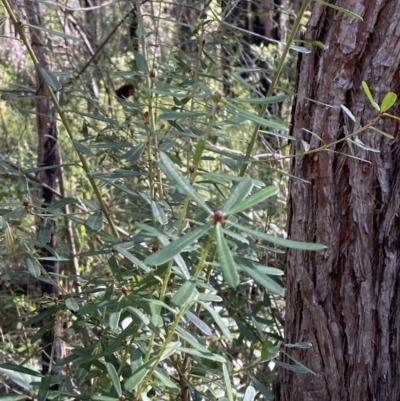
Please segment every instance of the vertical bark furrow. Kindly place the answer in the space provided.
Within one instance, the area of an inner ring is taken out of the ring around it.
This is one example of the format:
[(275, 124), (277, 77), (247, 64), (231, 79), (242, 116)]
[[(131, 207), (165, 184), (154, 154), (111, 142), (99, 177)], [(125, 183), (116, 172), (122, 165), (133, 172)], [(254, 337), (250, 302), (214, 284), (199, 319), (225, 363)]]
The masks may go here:
[[(310, 181), (309, 185), (295, 179), (290, 182), (290, 189), (288, 230), (290, 238), (305, 241), (325, 243), (328, 249), (315, 254), (293, 250), (287, 254), (287, 299), (286, 342), (311, 341), (314, 347), (306, 352), (291, 348), (291, 355), (312, 369), (317, 375), (302, 375), (286, 371), (281, 374), (281, 400), (312, 401), (400, 400), (399, 359), (400, 300), (398, 296), (400, 263), (400, 222), (397, 214), (400, 210), (399, 139), (391, 141), (374, 130), (368, 130), (358, 136), (370, 148), (380, 149), (380, 153), (374, 153), (347, 142), (336, 146), (336, 153), (324, 152), (296, 158), (292, 164), (292, 175)], [(303, 55), (299, 75), (299, 93), (328, 105), (314, 104), (299, 96), (294, 113), (292, 134), (297, 140), (292, 151), (305, 139), (313, 149), (322, 146), (318, 138), (304, 132), (305, 128), (317, 134), (328, 144), (346, 136), (358, 128), (358, 123), (354, 123), (340, 111), (341, 104), (349, 108), (362, 125), (369, 123), (377, 114), (361, 88), (361, 81), (367, 81), (378, 104), (388, 91), (397, 91), (400, 87), (400, 3), (392, 0), (373, 2), (366, 0), (334, 0), (333, 4), (360, 14), (364, 21), (357, 21), (342, 13), (315, 3), (306, 39), (320, 40), (330, 47), (324, 51), (311, 48), (311, 54)], [(383, 118), (376, 127), (393, 135), (398, 132), (398, 124), (394, 119)], [(397, 104), (390, 112), (399, 116), (400, 108)], [(349, 156), (360, 158), (368, 162), (363, 162)]]

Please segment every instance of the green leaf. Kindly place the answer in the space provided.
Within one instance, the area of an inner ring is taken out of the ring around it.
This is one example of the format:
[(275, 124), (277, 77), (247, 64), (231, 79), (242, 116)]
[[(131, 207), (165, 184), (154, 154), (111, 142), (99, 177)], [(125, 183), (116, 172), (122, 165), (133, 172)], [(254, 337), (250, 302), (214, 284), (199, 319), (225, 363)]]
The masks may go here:
[(145, 259), (145, 263), (151, 266), (157, 265), (161, 265), (167, 262), (172, 259), (177, 255), (181, 253), (185, 248), (191, 245), (199, 238), (207, 232), (211, 227), (211, 223), (202, 226), (180, 237), (168, 245), (149, 256)]
[(45, 28), (42, 26), (37, 26), (30, 24), (27, 23), (23, 25), (42, 31), (43, 31), (52, 35), (58, 36), (68, 40), (81, 41), (81, 38), (63, 33), (64, 32), (56, 31), (51, 29)]
[(151, 202), (151, 206), (153, 217), (162, 225), (166, 225), (168, 222), (168, 218), (165, 213), (164, 211), (161, 207), (158, 202), (152, 201)]
[(73, 143), (76, 150), (80, 153), (88, 156), (95, 157), (95, 156), (91, 150), (85, 146), (80, 142), (76, 140), (73, 140)]
[(246, 118), (248, 120), (255, 122), (260, 125), (263, 126), (276, 129), (283, 130), (287, 130), (288, 128), (284, 125), (283, 124), (273, 120), (268, 120), (264, 118), (254, 114), (250, 113), (228, 101), (227, 99), (223, 99), (224, 102), (231, 107), (236, 110), (239, 114), (239, 116)]
[(245, 199), (251, 191), (253, 187), (253, 180), (248, 178), (244, 178), (244, 179), (234, 186), (229, 197), (223, 206), (221, 210), (225, 213), (233, 207)]
[(112, 248), (114, 249), (125, 257), (143, 270), (147, 273), (148, 273), (152, 270), (142, 261), (141, 261), (132, 254), (121, 245), (117, 245)]
[(62, 89), (62, 85), (61, 84), (55, 75), (51, 73), (48, 69), (43, 66), (39, 65), (38, 67), (41, 74), (44, 80), (50, 87), (56, 91), (58, 91)]
[(196, 349), (184, 347), (175, 347), (175, 350), (191, 355), (193, 355), (202, 358), (211, 360), (217, 362), (224, 363), (226, 362), (225, 358), (220, 355), (211, 352), (207, 350), (207, 352), (204, 352)]
[(147, 362), (143, 364), (136, 370), (134, 374), (125, 381), (124, 386), (125, 390), (127, 391), (131, 391), (136, 389), (139, 384), (140, 384), (147, 374), (156, 360), (156, 358), (152, 358)]
[(197, 298), (198, 292), (196, 289), (196, 283), (192, 281), (186, 281), (178, 290), (171, 299), (170, 302), (171, 306), (177, 307), (179, 308), (186, 304), (187, 303), (192, 300), (194, 300)]
[(350, 11), (341, 7), (335, 5), (331, 3), (326, 2), (322, 0), (317, 0), (319, 3), (332, 8), (341, 12), (349, 16), (358, 20), (363, 21), (363, 18), (357, 14)]
[(46, 401), (48, 392), (50, 388), (51, 382), (51, 376), (50, 374), (43, 377), (40, 385), (37, 398), (38, 398), (38, 401)]
[[(14, 394), (7, 394), (9, 395), (0, 396), (0, 400), (3, 401), (22, 401), (28, 399), (30, 399), (30, 397), (26, 395)], [(1, 28), (1, 24), (0, 26)]]
[(274, 400), (274, 396), (271, 391), (260, 382), (257, 378), (250, 374), (249, 375), (249, 376), (256, 389), (261, 392), (262, 395), (268, 400)]
[(141, 157), (146, 148), (146, 144), (144, 143), (142, 143), (136, 146), (135, 146), (124, 154), (124, 155), (121, 156), (121, 159), (126, 159), (134, 163), (138, 161)]
[(200, 301), (198, 301), (210, 314), (214, 321), (218, 326), (223, 334), (229, 342), (233, 342), (233, 338), (231, 333), (228, 327), (220, 316), (214, 309), (213, 307), (204, 302)]
[(397, 95), (396, 94), (392, 92), (388, 92), (385, 96), (382, 102), (380, 109), (381, 112), (385, 112), (391, 108), (393, 106), (397, 99)]
[(291, 364), (279, 361), (280, 360), (274, 359), (274, 363), (284, 368), (284, 369), (292, 371), (298, 373), (311, 373), (315, 375), (315, 373), (304, 365), (298, 362), (295, 364)]
[(207, 205), (201, 197), (194, 189), (192, 185), (188, 181), (175, 166), (169, 158), (164, 152), (160, 152), (160, 161), (161, 159), (160, 167), (169, 178), (175, 181), (182, 191), (196, 201), (198, 205), (211, 214), (212, 214), (212, 211)]
[(312, 343), (308, 342), (297, 342), (293, 344), (289, 344), (285, 343), (285, 347), (291, 348), (295, 348), (308, 349), (312, 347)]
[(394, 136), (387, 133), (383, 131), (378, 129), (379, 128), (373, 127), (371, 127), (369, 128), (378, 132), (382, 135), (390, 139), (394, 139)]
[(222, 365), (223, 369), (223, 373), (225, 385), (225, 387), (228, 398), (229, 401), (233, 401), (232, 385), (230, 379), (230, 374), (228, 370), (227, 366), (225, 363)]
[(273, 104), (283, 102), (287, 99), (287, 95), (279, 95), (275, 96), (268, 97), (252, 98), (237, 98), (230, 100), (233, 102), (239, 103), (256, 104)]
[(163, 325), (163, 320), (162, 316), (158, 314), (153, 314), (151, 318), (151, 324), (155, 326), (156, 327), (162, 327)]
[(380, 107), (379, 106), (374, 100), (370, 90), (367, 83), (364, 81), (362, 81), (362, 86), (364, 90), (364, 91), (373, 107), (377, 110), (380, 111)]
[(120, 267), (118, 262), (114, 255), (111, 255), (109, 259), (108, 258), (108, 263), (111, 271), (114, 277), (117, 281), (118, 282), (122, 282), (123, 280)]
[(240, 258), (236, 264), (249, 276), (256, 282), (267, 290), (277, 295), (284, 296), (284, 288), (276, 281), (272, 279), (265, 274), (260, 271), (252, 266), (250, 261), (246, 261), (244, 258)]
[(318, 251), (326, 249), (326, 246), (321, 244), (315, 243), (308, 243), (285, 239), (280, 237), (276, 237), (265, 233), (248, 228), (235, 223), (230, 223), (238, 229), (250, 235), (264, 240), (268, 242), (283, 246), (289, 248), (302, 250), (309, 251)]
[(299, 53), (306, 54), (312, 53), (310, 52), (312, 51), (302, 46), (291, 45), (290, 48), (290, 49), (295, 51)]
[(239, 278), (234, 260), (227, 243), (224, 237), (224, 233), (221, 224), (218, 222), (216, 225), (215, 229), (217, 245), (217, 250), (220, 262), (223, 277), (229, 287), (236, 288), (239, 283)]
[(205, 113), (195, 112), (189, 112), (191, 111), (184, 112), (173, 111), (169, 112), (160, 113), (159, 118), (166, 120), (174, 120), (184, 118), (196, 118), (207, 115)]
[(212, 336), (213, 333), (210, 327), (202, 320), (193, 313), (188, 310), (185, 314), (185, 318), (186, 317), (201, 331), (206, 335), (208, 336)]
[(149, 325), (150, 321), (150, 320), (143, 312), (138, 309), (131, 306), (128, 306), (126, 309), (132, 314), (137, 316), (142, 321), (145, 326)]
[(72, 297), (70, 297), (65, 299), (65, 304), (68, 309), (73, 311), (75, 312), (79, 310), (79, 305), (76, 300)]
[(177, 385), (171, 380), (169, 378), (167, 375), (157, 369), (154, 372), (154, 374), (164, 387), (168, 388), (169, 389), (173, 389), (177, 390), (179, 389)]
[(148, 66), (147, 61), (141, 53), (137, 52), (134, 53), (134, 54), (136, 62), (141, 70), (146, 73), (149, 73), (149, 69)]
[(112, 331), (116, 331), (118, 329), (121, 313), (120, 309), (115, 311), (111, 312), (109, 318), (109, 326)]
[(113, 364), (109, 362), (107, 362), (106, 365), (107, 371), (111, 380), (112, 383), (119, 397), (120, 396), (122, 395), (122, 390), (120, 381), (119, 376)]
[(103, 227), (103, 214), (101, 210), (97, 210), (86, 220), (85, 225), (87, 227), (96, 232), (99, 232)]
[(37, 278), (41, 275), (41, 271), (40, 264), (37, 262), (38, 261), (31, 256), (29, 254), (26, 259), (26, 261), (29, 273), (34, 277)]
[(357, 146), (364, 150), (376, 153), (380, 153), (380, 151), (379, 149), (375, 149), (368, 146), (356, 136), (355, 136), (353, 140), (352, 140), (349, 138), (348, 140), (355, 144)]
[(269, 187), (262, 189), (258, 191), (254, 194), (241, 202), (226, 212), (227, 215), (235, 214), (250, 208), (277, 194), (279, 190), (277, 186), (269, 186)]
[(39, 229), (39, 242), (44, 245), (48, 243), (49, 242), (51, 238), (52, 230), (53, 225), (51, 220), (47, 218), (45, 218), (42, 223)]

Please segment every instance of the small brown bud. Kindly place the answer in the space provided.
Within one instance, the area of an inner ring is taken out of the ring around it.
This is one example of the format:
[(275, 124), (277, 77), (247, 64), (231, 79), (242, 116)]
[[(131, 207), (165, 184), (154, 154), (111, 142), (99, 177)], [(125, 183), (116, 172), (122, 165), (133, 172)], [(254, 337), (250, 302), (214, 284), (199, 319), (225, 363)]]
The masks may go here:
[(123, 394), (119, 396), (119, 401), (125, 401), (126, 398), (125, 395), (123, 395)]
[(128, 288), (126, 286), (122, 286), (121, 291), (125, 296), (128, 294)]
[(192, 174), (195, 172), (195, 167), (192, 165), (191, 164), (188, 168), (189, 173)]
[(122, 241), (124, 242), (128, 242), (129, 241), (129, 237), (125, 236), (123, 236)]
[(152, 248), (151, 249), (151, 250), (153, 253), (157, 252), (159, 248), (157, 244), (153, 244)]
[(155, 69), (151, 69), (153, 70), (150, 70), (149, 75), (150, 78), (152, 79), (156, 77), (156, 73)]
[(189, 227), (191, 228), (195, 227), (195, 222), (191, 221), (189, 223)]
[(218, 210), (214, 212), (214, 222), (215, 224), (220, 223), (222, 222), (224, 217), (224, 213), (220, 210)]
[(28, 198), (24, 198), (22, 202), (22, 205), (26, 208), (28, 207), (30, 203), (30, 199)]

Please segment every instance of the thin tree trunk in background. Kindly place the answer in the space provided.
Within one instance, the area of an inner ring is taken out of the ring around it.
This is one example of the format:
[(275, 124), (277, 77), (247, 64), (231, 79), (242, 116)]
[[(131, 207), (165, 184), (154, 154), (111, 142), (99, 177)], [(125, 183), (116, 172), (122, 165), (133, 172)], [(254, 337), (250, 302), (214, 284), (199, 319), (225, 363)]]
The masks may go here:
[[(51, 167), (59, 164), (59, 150), (57, 121), (54, 115), (50, 113), (53, 105), (45, 88), (43, 80), (39, 72), (36, 73), (37, 97), (36, 102), (38, 137), (38, 167)], [(52, 348), (55, 347), (54, 355), (56, 359), (61, 353), (60, 341), (56, 335), (55, 323), (42, 337), (42, 373), (46, 375), (49, 371), (50, 357), (52, 353)], [(51, 70), (51, 65), (47, 47), (45, 47), (46, 39), (44, 32), (38, 29), (30, 28), (31, 43), (37, 58), (42, 67)], [(56, 246), (56, 241), (54, 220), (37, 217), (36, 222), (38, 233), (42, 230), (50, 228), (50, 233), (47, 244), (39, 250), (40, 254), (45, 257), (53, 256), (52, 251)], [(42, 17), (40, 3), (37, 1), (25, 0), (25, 10), (29, 24), (40, 27), (42, 26)], [(37, 177), (41, 182), (54, 189), (57, 176), (57, 167), (43, 169), (38, 172)], [(37, 196), (43, 203), (44, 208), (53, 203), (54, 197), (54, 192), (43, 186), (37, 186), (38, 191)], [(53, 261), (42, 261), (42, 265), (56, 283), (58, 282), (57, 276), (52, 275), (52, 273), (59, 273), (59, 268), (58, 263)], [(41, 282), (43, 293), (58, 295), (58, 289), (49, 283)], [(52, 317), (47, 321), (43, 322), (43, 324), (51, 323)]]
[[(393, 119), (382, 118), (376, 127), (395, 136), (395, 140), (390, 140), (370, 129), (358, 136), (368, 146), (380, 150), (380, 154), (368, 151), (344, 141), (333, 148), (336, 152), (322, 152), (293, 159), (291, 174), (310, 183), (294, 179), (290, 180), (288, 232), (291, 239), (327, 244), (327, 250), (316, 253), (290, 250), (287, 255), (287, 282), (286, 343), (293, 343), (303, 341), (313, 343), (310, 350), (287, 348), (289, 354), (314, 371), (315, 375), (282, 371), (277, 399), (287, 401), (398, 401), (400, 397), (400, 245), (400, 179), (399, 122)], [(361, 89), (361, 82), (366, 80), (378, 104), (388, 91), (400, 92), (400, 2), (396, 0), (373, 1), (367, 0), (334, 0), (332, 4), (348, 9), (360, 15), (365, 21), (358, 21), (338, 11), (315, 2), (305, 39), (318, 40), (329, 46), (327, 50), (313, 47), (311, 53), (302, 55), (299, 76), (298, 96), (293, 116), (292, 134), (296, 139), (292, 144), (292, 154), (298, 154), (302, 147), (302, 140), (307, 141), (313, 150), (322, 144), (304, 128), (320, 136), (327, 145), (353, 132), (358, 126), (341, 110), (340, 105), (345, 105), (364, 126), (378, 114)], [(400, 116), (398, 101), (391, 112)], [(369, 163), (350, 158), (345, 155), (366, 159)], [(317, 104), (309, 101), (301, 95), (322, 102)]]

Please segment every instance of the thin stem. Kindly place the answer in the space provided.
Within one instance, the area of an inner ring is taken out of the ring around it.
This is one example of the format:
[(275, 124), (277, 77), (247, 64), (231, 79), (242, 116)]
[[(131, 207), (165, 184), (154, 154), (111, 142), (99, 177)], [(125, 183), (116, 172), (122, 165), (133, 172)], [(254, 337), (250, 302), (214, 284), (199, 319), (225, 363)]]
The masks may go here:
[[(302, 5), (293, 27), (288, 38), (288, 40), (284, 48), (277, 67), (274, 74), (271, 84), (267, 93), (266, 97), (272, 96), (279, 80), (282, 71), (288, 54), (291, 46), (294, 40), (298, 30), (300, 26), (301, 21), (306, 10), (308, 6), (312, 0), (305, 0)], [(261, 124), (257, 123), (256, 122), (249, 144), (248, 144), (245, 157), (249, 159), (253, 150), (256, 140), (258, 136), (258, 132)], [(241, 168), (238, 176), (244, 176), (246, 172), (248, 167), (248, 163), (244, 163)], [(268, 104), (264, 104), (261, 108), (259, 114), (260, 117), (263, 117), (267, 109)]]
[(113, 235), (118, 238), (118, 232), (109, 212), (104, 202), (99, 189), (94, 179), (91, 174), (87, 161), (83, 154), (79, 151), (75, 145), (73, 132), (70, 126), (65, 113), (58, 101), (57, 97), (43, 75), (39, 67), (39, 62), (28, 39), (27, 38), (23, 29), (23, 25), (19, 23), (10, 5), (7, 0), (1, 0), (9, 16), (12, 21), (34, 64), (38, 71), (42, 76), (45, 87), (62, 122), (71, 141), (72, 142), (80, 160), (82, 167), (92, 187), (98, 201), (101, 209), (109, 224)]

